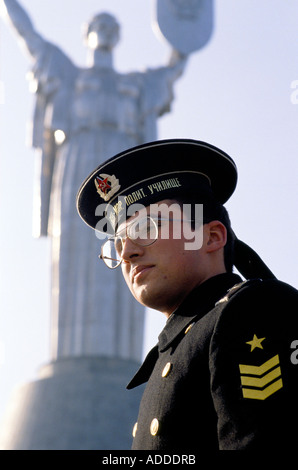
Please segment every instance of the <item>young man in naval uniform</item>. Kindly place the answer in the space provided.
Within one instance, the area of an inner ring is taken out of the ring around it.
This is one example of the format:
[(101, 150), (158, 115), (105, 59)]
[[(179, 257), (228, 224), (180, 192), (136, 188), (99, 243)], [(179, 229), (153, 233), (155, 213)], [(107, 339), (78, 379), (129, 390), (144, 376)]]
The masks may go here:
[[(220, 149), (203, 142), (186, 139), (173, 139), (145, 144), (121, 153), (99, 166), (83, 183), (78, 193), (77, 204), (78, 211), (83, 220), (94, 229), (109, 234), (110, 238), (103, 244), (100, 257), (111, 268), (121, 267), (126, 282), (133, 295), (141, 304), (161, 311), (168, 319), (158, 339), (158, 344), (150, 351), (141, 367), (128, 385), (130, 389), (147, 382), (141, 403), (137, 422), (134, 428), (132, 450), (155, 450), (171, 452), (226, 450), (272, 450), (276, 448), (292, 448), (297, 441), (298, 355), (295, 351), (298, 345), (298, 293), (294, 288), (276, 279), (254, 251), (236, 237), (231, 228), (228, 215), (223, 205), (234, 191), (237, 179), (237, 170), (234, 161)], [(234, 265), (245, 279), (232, 272)], [(194, 237), (191, 245), (189, 233)]]

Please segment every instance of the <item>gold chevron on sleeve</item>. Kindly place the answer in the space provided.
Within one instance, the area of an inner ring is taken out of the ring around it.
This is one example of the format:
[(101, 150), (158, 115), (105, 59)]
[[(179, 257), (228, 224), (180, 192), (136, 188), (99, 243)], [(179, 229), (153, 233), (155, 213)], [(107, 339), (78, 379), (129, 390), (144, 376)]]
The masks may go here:
[(260, 378), (259, 377), (241, 376), (241, 384), (244, 386), (249, 386), (258, 388), (262, 388), (264, 387), (275, 379), (281, 376), (281, 371), (280, 367), (277, 367), (277, 368), (273, 370), (264, 376)]
[(264, 400), (282, 388), (283, 384), (281, 377), (281, 373), (279, 357), (278, 354), (259, 366), (255, 366), (242, 364), (239, 364), (241, 382), (243, 397), (250, 399)]
[(241, 374), (245, 374), (261, 376), (262, 375), (266, 372), (271, 369), (275, 366), (279, 364), (279, 356), (277, 355), (259, 366), (244, 365), (242, 364), (239, 365), (240, 371)]
[(242, 389), (244, 398), (262, 400), (264, 400), (279, 390), (283, 387), (282, 379), (278, 380), (262, 390), (245, 388)]

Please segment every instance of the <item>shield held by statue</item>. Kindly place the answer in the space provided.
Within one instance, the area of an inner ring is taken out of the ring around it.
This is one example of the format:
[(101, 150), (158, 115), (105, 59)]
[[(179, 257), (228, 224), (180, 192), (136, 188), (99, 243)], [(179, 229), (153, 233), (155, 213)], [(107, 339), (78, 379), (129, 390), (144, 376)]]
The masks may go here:
[(207, 44), (211, 37), (213, 29), (213, 0), (155, 0), (156, 4), (154, 11), (153, 28), (157, 36), (165, 38), (171, 45), (175, 49), (181, 53), (187, 55), (202, 48)]

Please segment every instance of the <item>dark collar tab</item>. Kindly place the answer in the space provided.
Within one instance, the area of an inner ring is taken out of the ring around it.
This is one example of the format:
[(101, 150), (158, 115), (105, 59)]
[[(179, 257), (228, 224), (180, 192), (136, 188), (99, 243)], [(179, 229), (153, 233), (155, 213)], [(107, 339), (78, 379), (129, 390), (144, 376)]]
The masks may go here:
[(148, 381), (149, 378), (153, 370), (155, 365), (158, 358), (158, 345), (157, 345), (151, 349), (147, 355), (143, 363), (136, 373), (132, 379), (128, 384), (126, 388), (128, 389), (132, 389)]

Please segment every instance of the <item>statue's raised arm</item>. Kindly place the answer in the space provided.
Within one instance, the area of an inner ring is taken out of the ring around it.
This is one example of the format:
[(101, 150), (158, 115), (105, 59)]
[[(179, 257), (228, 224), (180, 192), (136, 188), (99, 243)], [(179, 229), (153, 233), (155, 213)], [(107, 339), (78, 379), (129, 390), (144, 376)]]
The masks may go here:
[[(38, 93), (39, 96), (43, 96), (43, 100), (47, 102), (49, 96), (58, 91), (60, 92), (66, 77), (73, 77), (76, 68), (70, 59), (58, 47), (46, 40), (36, 31), (32, 21), (27, 13), (17, 0), (0, 0), (0, 16), (16, 34), (21, 47), (31, 59), (33, 63), (32, 72), (28, 77), (31, 82), (30, 89), (34, 92)], [(32, 143), (33, 147), (41, 147), (40, 139), (33, 136)]]
[(49, 208), (52, 184), (52, 179), (56, 154), (55, 133), (59, 130), (66, 138), (69, 134), (70, 118), (70, 104), (72, 99), (73, 85), (78, 69), (61, 49), (45, 39), (36, 31), (28, 14), (16, 0), (0, 0), (0, 16), (16, 34), (22, 48), (31, 60), (31, 73), (26, 75), (30, 82), (30, 91), (35, 94), (34, 112), (31, 120), (32, 124), (28, 128), (32, 132), (28, 139), (33, 147), (39, 150), (36, 156), (36, 169), (37, 173), (35, 191), (36, 191), (34, 210), (34, 232), (37, 236), (40, 234), (47, 235), (48, 227)]
[(37, 33), (30, 18), (27, 13), (22, 7), (16, 0), (0, 0), (0, 16), (7, 22), (11, 25), (18, 35), (23, 45), (32, 58), (36, 59), (43, 49), (45, 45), (45, 42), (41, 35)]
[(183, 73), (190, 55), (204, 47), (211, 38), (213, 27), (213, 0), (154, 0), (155, 6), (152, 21), (153, 30), (159, 40), (165, 41), (170, 47), (170, 56), (166, 65), (153, 69), (148, 69), (142, 77), (143, 83), (143, 90), (141, 114), (142, 118), (144, 141), (156, 140), (156, 126), (157, 118), (165, 113), (170, 111), (171, 104), (173, 100), (173, 91), (174, 83)]
[(182, 75), (186, 66), (187, 60), (189, 55), (181, 52), (176, 49), (172, 49), (169, 59), (168, 68), (171, 75), (173, 75), (173, 81), (175, 80)]

